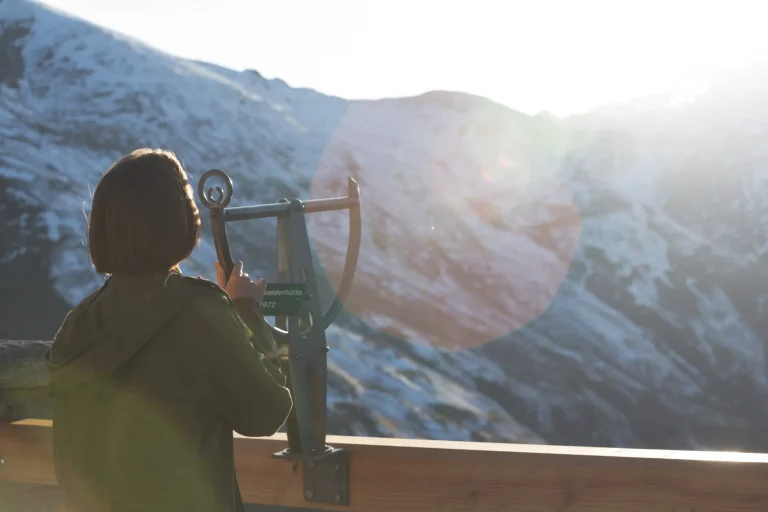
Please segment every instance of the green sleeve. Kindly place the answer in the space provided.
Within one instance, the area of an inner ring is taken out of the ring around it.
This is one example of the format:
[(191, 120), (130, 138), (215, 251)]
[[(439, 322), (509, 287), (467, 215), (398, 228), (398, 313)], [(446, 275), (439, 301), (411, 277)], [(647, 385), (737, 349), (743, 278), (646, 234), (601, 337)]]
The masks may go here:
[(232, 301), (239, 315), (243, 320), (251, 334), (251, 340), (255, 343), (257, 348), (263, 351), (267, 355), (277, 354), (277, 347), (271, 332), (266, 325), (266, 321), (261, 313), (259, 304), (249, 299), (239, 298)]
[(255, 349), (250, 340), (251, 334), (226, 294), (215, 293), (193, 303), (193, 316), (199, 324), (195, 330), (200, 336), (200, 364), (205, 378), (219, 401), (221, 408), (236, 431), (242, 435), (255, 437), (272, 435), (283, 425), (292, 407), (292, 401), (289, 390), (285, 386), (285, 376), (266, 359), (264, 354)]

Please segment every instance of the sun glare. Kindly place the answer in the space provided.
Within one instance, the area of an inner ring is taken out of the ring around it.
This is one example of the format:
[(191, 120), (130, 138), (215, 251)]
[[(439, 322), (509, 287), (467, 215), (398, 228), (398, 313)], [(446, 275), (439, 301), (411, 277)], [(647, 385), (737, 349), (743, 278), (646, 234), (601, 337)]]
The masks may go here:
[[(448, 2), (433, 0), (323, 0), (244, 1), (220, 0), (213, 5), (206, 0), (176, 0), (138, 0), (129, 4), (115, 0), (45, 0), (47, 3), (132, 36), (177, 55), (214, 62), (237, 69), (256, 69), (265, 76), (281, 78), (294, 86), (311, 87), (329, 94), (350, 98), (374, 98), (413, 95), (430, 90), (457, 90), (481, 95), (531, 114), (544, 110), (562, 116), (641, 96), (678, 89), (701, 90), (719, 73), (755, 57), (765, 45), (768, 35), (762, 26), (767, 6), (761, 1), (623, 0), (542, 0), (535, 2), (512, 0), (483, 0)], [(175, 20), (173, 31), (167, 30), (167, 19)], [(149, 8), (155, 16), (145, 16)]]

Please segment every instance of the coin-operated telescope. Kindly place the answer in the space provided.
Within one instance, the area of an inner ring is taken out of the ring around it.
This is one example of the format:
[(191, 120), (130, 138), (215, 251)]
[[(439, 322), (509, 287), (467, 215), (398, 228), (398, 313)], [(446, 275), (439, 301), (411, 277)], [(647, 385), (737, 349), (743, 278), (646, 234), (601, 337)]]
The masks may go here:
[[(206, 172), (197, 184), (200, 201), (210, 210), (212, 232), (218, 258), (228, 277), (234, 266), (227, 237), (226, 224), (230, 222), (276, 217), (277, 221), (277, 281), (267, 283), (262, 308), (263, 316), (275, 316), (275, 324), (266, 322), (278, 346), (282, 366), (292, 392), (294, 407), (286, 423), (288, 448), (272, 456), (303, 463), (304, 495), (307, 501), (344, 505), (349, 503), (349, 460), (347, 451), (326, 445), (327, 369), (327, 344), (325, 331), (340, 312), (353, 280), (361, 244), (361, 220), (359, 186), (353, 178), (348, 178), (348, 193), (346, 197), (307, 200), (283, 199), (275, 203), (228, 208), (233, 192), (232, 180), (224, 171), (214, 169)], [(349, 238), (343, 275), (335, 295), (330, 304), (324, 309), (320, 302), (306, 223), (306, 214), (349, 209)], [(219, 187), (205, 188), (206, 181), (215, 176), (223, 180), (226, 190)]]

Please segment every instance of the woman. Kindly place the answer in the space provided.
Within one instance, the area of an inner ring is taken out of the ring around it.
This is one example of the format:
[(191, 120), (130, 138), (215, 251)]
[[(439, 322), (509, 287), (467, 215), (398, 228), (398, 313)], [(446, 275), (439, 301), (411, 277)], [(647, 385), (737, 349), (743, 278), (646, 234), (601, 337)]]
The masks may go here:
[(88, 229), (89, 253), (97, 272), (109, 276), (103, 285), (67, 315), (47, 356), (54, 398), (53, 428), (55, 469), (66, 508), (79, 512), (163, 511), (198, 512), (241, 511), (243, 506), (235, 474), (232, 430), (246, 436), (266, 436), (275, 433), (285, 421), (293, 404), (282, 373), (263, 353), (275, 347), (258, 309), (266, 287), (263, 279), (252, 283), (239, 261), (227, 282), (217, 263), (218, 286), (206, 280), (182, 276), (177, 265), (191, 254), (200, 239), (200, 217), (187, 176), (176, 156), (167, 151), (142, 149), (122, 157), (102, 176), (94, 194)]

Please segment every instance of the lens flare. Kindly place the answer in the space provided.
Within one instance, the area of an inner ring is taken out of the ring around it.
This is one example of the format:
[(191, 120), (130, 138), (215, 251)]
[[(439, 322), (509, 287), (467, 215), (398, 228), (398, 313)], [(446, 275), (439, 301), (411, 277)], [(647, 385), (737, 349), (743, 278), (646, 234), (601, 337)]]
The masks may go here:
[[(581, 229), (581, 219), (564, 183), (559, 182), (552, 170), (557, 164), (534, 134), (520, 128), (508, 130), (501, 119), (475, 124), (474, 135), (463, 134), (457, 121), (454, 130), (448, 122), (427, 115), (398, 113), (384, 103), (366, 102), (349, 107), (323, 152), (313, 180), (311, 197), (344, 196), (343, 182), (350, 174), (360, 182), (363, 220), (363, 237), (355, 283), (345, 306), (349, 312), (370, 325), (399, 338), (451, 350), (473, 347), (506, 335), (535, 320), (548, 308), (569, 269)], [(309, 215), (310, 231), (320, 264), (335, 287), (339, 283), (348, 232), (344, 213)]]

